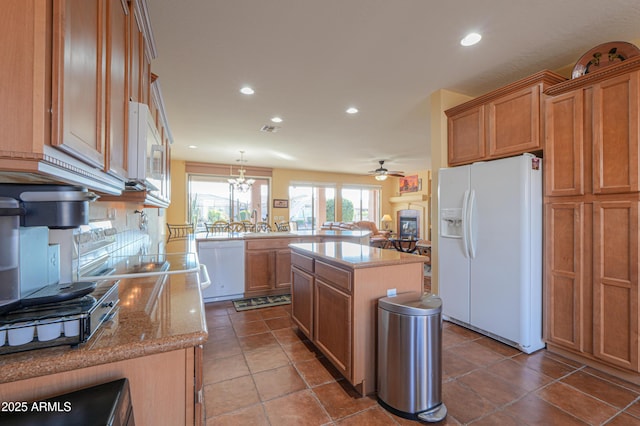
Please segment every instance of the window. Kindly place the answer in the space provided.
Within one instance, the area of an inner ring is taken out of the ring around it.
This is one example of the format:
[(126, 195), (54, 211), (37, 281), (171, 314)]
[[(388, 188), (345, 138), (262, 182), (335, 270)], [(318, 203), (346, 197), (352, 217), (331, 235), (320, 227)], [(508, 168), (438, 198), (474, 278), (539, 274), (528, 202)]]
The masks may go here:
[(335, 220), (335, 188), (332, 186), (319, 186), (316, 184), (296, 184), (289, 187), (290, 209), (290, 221), (295, 223), (298, 230), (310, 230), (319, 228), (322, 223)]
[(269, 213), (269, 178), (255, 178), (255, 182), (250, 190), (245, 193), (234, 190), (227, 180), (229, 176), (223, 176), (188, 174), (189, 216), (192, 222), (196, 224), (196, 231), (205, 231), (204, 224), (213, 222), (217, 220), (234, 221), (248, 220), (255, 221), (268, 221)]
[(341, 190), (342, 212), (342, 216), (341, 220), (345, 222), (370, 221), (377, 223), (380, 216), (380, 189), (377, 187), (366, 187), (346, 186)]

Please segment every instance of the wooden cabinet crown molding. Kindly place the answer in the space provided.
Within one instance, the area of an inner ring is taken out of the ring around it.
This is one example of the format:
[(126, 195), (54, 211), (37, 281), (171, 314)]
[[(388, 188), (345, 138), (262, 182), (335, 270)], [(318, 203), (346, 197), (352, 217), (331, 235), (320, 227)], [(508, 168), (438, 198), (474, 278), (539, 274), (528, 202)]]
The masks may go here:
[(602, 70), (596, 71), (592, 73), (586, 74), (580, 77), (562, 82), (554, 85), (544, 90), (544, 94), (554, 96), (583, 87), (592, 85), (599, 82), (639, 69), (640, 69), (640, 56), (625, 60), (618, 65), (608, 67)]
[(511, 93), (515, 91), (529, 87), (537, 83), (542, 83), (548, 85), (554, 85), (566, 81), (566, 78), (549, 70), (544, 70), (519, 80), (483, 95), (456, 106), (445, 111), (445, 114), (449, 117), (454, 116), (465, 110), (485, 104), (493, 100)]
[(155, 59), (157, 56), (157, 50), (153, 34), (147, 1), (148, 0), (128, 0), (133, 3), (134, 11), (135, 11), (134, 16), (138, 20), (138, 24), (142, 31), (146, 42), (145, 45), (145, 49), (147, 54), (150, 59)]

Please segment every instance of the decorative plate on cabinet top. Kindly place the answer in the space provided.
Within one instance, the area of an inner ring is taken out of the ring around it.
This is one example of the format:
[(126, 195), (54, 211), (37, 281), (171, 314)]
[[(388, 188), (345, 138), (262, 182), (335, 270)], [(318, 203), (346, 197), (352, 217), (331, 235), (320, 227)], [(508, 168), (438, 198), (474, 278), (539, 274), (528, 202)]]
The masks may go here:
[(572, 71), (572, 79), (619, 63), (632, 57), (640, 55), (640, 49), (634, 45), (628, 42), (616, 41), (601, 44), (593, 48), (579, 58)]

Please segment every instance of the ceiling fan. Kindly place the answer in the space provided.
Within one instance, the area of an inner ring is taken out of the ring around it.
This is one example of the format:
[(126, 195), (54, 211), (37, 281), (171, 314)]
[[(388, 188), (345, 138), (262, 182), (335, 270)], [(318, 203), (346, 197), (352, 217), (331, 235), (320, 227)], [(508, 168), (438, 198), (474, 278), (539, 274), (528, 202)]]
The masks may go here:
[(390, 171), (384, 167), (384, 160), (379, 160), (380, 167), (372, 171), (369, 171), (368, 174), (374, 176), (376, 180), (382, 181), (386, 180), (388, 176), (400, 177), (404, 177), (404, 172), (400, 171)]

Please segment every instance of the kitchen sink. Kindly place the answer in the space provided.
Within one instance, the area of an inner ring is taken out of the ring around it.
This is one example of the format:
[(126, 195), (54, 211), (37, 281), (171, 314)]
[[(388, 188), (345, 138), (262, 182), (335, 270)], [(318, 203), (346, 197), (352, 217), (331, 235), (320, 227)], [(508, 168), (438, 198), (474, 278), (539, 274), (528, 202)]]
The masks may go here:
[(170, 265), (168, 261), (162, 262), (142, 262), (137, 264), (131, 265), (127, 268), (127, 273), (139, 273), (160, 272), (168, 270)]

